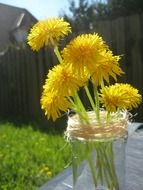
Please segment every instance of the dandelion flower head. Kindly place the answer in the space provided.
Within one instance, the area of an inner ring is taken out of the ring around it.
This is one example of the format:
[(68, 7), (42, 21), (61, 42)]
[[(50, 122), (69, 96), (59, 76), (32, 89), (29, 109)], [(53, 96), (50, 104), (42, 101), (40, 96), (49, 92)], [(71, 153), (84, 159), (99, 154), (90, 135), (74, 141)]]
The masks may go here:
[(53, 120), (54, 121), (62, 115), (61, 111), (66, 112), (71, 106), (70, 102), (68, 101), (66, 97), (60, 96), (59, 96), (55, 93), (48, 91), (50, 92), (48, 92), (44, 90), (41, 97), (41, 107), (45, 112), (45, 116), (46, 114), (49, 120), (50, 116)]
[(91, 78), (92, 82), (97, 86), (100, 85), (103, 80), (105, 80), (109, 85), (109, 77), (111, 76), (116, 82), (117, 78), (116, 75), (120, 76), (120, 75), (124, 73), (120, 67), (119, 64), (120, 56), (113, 56), (112, 52), (110, 51), (103, 51), (102, 54), (102, 59), (101, 59), (97, 62), (95, 66), (97, 68), (94, 71), (94, 72)]
[(141, 95), (139, 94), (137, 89), (128, 84), (116, 83), (114, 84), (116, 85), (106, 86), (101, 90), (101, 95), (100, 100), (103, 104), (108, 112), (115, 112), (119, 109), (130, 109), (137, 108), (140, 103), (141, 103), (142, 99)]
[(63, 18), (52, 18), (50, 19), (46, 19), (38, 22), (32, 27), (30, 32), (28, 36), (28, 43), (31, 47), (32, 49), (37, 51), (43, 47), (49, 44), (49, 43), (53, 45), (57, 44), (60, 38), (64, 37), (65, 36), (70, 32), (71, 32), (71, 28), (68, 22), (64, 21)]
[(102, 50), (106, 48), (107, 48), (102, 38), (97, 34), (82, 34), (73, 39), (61, 52), (64, 60), (67, 64), (71, 64), (75, 72), (76, 72), (82, 75), (86, 67), (90, 72), (93, 72), (93, 68), (95, 68), (95, 64), (98, 60), (100, 57), (100, 52), (104, 51)]
[(78, 92), (79, 87), (81, 87), (85, 82), (83, 78), (79, 78), (74, 72), (73, 74), (72, 68), (66, 65), (62, 64), (56, 66), (51, 70), (49, 71), (46, 82), (44, 86), (44, 89), (50, 90), (52, 92), (56, 92), (60, 97), (60, 95), (65, 96), (72, 96), (77, 90)]

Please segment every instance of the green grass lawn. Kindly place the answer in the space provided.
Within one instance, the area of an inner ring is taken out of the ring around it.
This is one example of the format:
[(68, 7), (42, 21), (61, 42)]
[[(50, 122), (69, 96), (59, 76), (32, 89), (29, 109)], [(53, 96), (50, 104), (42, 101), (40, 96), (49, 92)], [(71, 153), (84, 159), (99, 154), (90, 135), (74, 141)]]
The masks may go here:
[(19, 128), (10, 123), (2, 124), (1, 122), (0, 127), (0, 190), (32, 190), (37, 189), (41, 186), (51, 178), (66, 168), (71, 161), (71, 154), (69, 145), (66, 142), (63, 135), (53, 134), (47, 134), (43, 132), (37, 131), (39, 130), (34, 130), (32, 126), (23, 126)]

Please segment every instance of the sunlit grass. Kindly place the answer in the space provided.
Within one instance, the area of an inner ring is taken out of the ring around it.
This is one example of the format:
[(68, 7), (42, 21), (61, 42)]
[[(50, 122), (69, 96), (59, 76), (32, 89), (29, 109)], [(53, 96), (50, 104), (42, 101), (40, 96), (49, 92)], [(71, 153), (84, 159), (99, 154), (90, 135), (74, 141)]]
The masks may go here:
[(8, 123), (6, 124), (0, 124), (0, 190), (24, 190), (28, 189), (31, 190), (36, 189), (41, 186), (51, 178), (64, 169), (70, 162), (70, 150), (69, 146), (62, 135), (47, 134), (33, 129), (32, 126), (23, 126), (19, 128), (16, 127), (12, 124)]

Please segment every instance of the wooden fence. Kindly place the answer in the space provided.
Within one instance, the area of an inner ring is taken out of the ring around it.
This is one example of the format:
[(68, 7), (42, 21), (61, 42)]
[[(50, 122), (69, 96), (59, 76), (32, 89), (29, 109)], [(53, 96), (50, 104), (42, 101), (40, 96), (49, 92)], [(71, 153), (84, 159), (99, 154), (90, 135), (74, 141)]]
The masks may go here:
[(28, 48), (22, 48), (10, 47), (4, 54), (0, 56), (0, 116), (12, 116), (32, 118), (36, 118), (41, 112), (40, 106), (39, 102), (43, 84), (48, 70), (53, 66), (53, 60), (52, 53), (47, 53), (43, 50), (37, 53), (34, 52)]
[[(120, 81), (127, 82), (131, 84), (135, 87), (139, 89), (139, 91), (143, 96), (143, 14), (136, 14), (131, 16), (125, 17), (121, 17), (111, 21), (106, 21), (97, 22), (97, 26), (95, 30), (95, 32), (97, 32), (102, 35), (104, 39), (115, 54), (123, 55), (121, 62), (121, 66), (126, 74), (120, 79)], [(140, 108), (134, 111), (138, 113), (139, 114), (135, 117), (137, 121), (142, 121), (143, 123), (143, 104), (139, 107)]]
[[(41, 50), (40, 52), (36, 53), (28, 48), (22, 48), (12, 47), (8, 48), (6, 52), (0, 55), (0, 117), (6, 116), (23, 117), (31, 119), (38, 118), (44, 118), (40, 108), (40, 104), (39, 102), (42, 89), (42, 85), (44, 84), (44, 80), (49, 69), (56, 63), (56, 59), (50, 49)], [(108, 44), (115, 54), (123, 55), (121, 65), (126, 74), (123, 76), (121, 81), (128, 82), (140, 90), (139, 92), (143, 94), (143, 33), (143, 14), (139, 14), (123, 18), (119, 18), (111, 21), (106, 20), (97, 22), (94, 32), (98, 32)], [(136, 118), (137, 121), (143, 121), (143, 105), (136, 111), (140, 114)]]

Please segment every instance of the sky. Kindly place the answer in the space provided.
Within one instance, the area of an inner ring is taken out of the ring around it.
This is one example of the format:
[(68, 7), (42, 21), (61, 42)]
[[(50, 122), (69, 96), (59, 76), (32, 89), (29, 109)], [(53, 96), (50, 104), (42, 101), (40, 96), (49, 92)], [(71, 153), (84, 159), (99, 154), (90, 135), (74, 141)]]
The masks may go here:
[[(18, 7), (27, 9), (29, 12), (39, 20), (44, 19), (50, 17), (59, 16), (59, 15), (64, 9), (64, 12), (68, 13), (69, 1), (70, 0), (0, 0), (0, 3), (6, 4)], [(74, 0), (77, 2), (78, 2), (78, 0)]]

